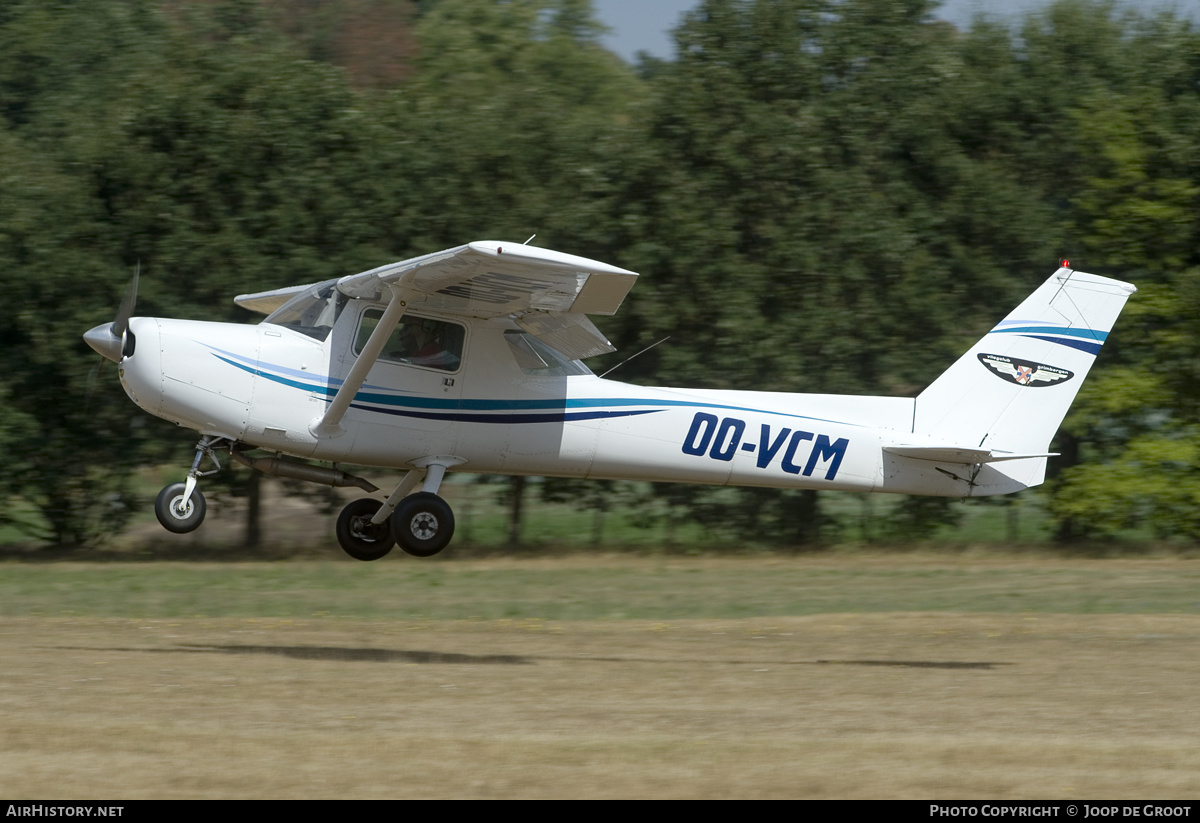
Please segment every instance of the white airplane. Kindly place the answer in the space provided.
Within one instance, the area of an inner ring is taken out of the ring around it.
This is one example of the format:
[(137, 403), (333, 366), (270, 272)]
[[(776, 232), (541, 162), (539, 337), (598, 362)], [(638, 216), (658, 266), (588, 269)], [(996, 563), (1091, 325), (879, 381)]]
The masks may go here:
[[(338, 515), (336, 531), (341, 548), (357, 560), (378, 560), (397, 543), (409, 554), (430, 557), (445, 548), (455, 530), (452, 510), (437, 493), (447, 471), (881, 492), (958, 497), (1006, 494), (1043, 482), (1050, 442), (1129, 295), (1137, 290), (1130, 284), (1062, 267), (916, 398), (641, 387), (596, 377), (580, 360), (615, 350), (586, 316), (614, 314), (638, 276), (630, 271), (576, 256), (514, 243), (483, 241), (319, 283), (238, 296), (238, 305), (269, 315), (257, 326), (132, 316), (137, 275), (114, 320), (83, 335), (92, 348), (119, 365), (120, 383), (137, 406), (202, 434), (187, 480), (164, 487), (154, 507), (161, 524), (176, 534), (196, 529), (206, 513), (197, 480), (220, 469), (217, 451), (267, 474), (378, 492), (376, 485), (338, 468), (339, 463), (407, 469), (392, 493), (354, 500)], [(206, 455), (217, 468), (200, 471)]]

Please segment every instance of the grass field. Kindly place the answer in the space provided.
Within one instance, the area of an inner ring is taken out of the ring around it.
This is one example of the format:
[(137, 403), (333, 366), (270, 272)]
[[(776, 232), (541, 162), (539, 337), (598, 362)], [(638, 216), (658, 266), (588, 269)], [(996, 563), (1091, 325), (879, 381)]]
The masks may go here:
[[(521, 542), (526, 547), (591, 550), (596, 543), (622, 550), (658, 551), (673, 541), (675, 551), (722, 551), (732, 540), (746, 541), (747, 534), (716, 531), (688, 518), (669, 527), (666, 508), (649, 494), (649, 484), (624, 484), (612, 496), (612, 509), (601, 517), (576, 502), (547, 502), (540, 497), (541, 478), (531, 478), (526, 492)], [(988, 498), (954, 501), (952, 508), (960, 521), (930, 529), (921, 539), (929, 546), (989, 545), (1002, 548), (1015, 543), (1049, 545), (1055, 528), (1039, 489), (997, 502)], [(262, 542), (273, 550), (290, 554), (321, 548), (333, 537), (334, 513), (322, 512), (314, 501), (300, 496), (277, 480), (266, 478), (263, 482)], [(457, 525), (453, 546), (460, 551), (466, 547), (501, 548), (509, 541), (509, 509), (499, 498), (503, 483), (479, 483), (479, 476), (450, 474), (440, 492), (455, 510)], [(898, 538), (889, 532), (888, 517), (902, 498), (891, 495), (826, 492), (822, 496), (822, 510), (837, 526), (826, 529), (822, 537), (826, 545), (864, 545), (898, 539), (911, 544), (913, 535)], [(152, 502), (161, 487), (182, 477), (179, 466), (147, 468), (138, 475), (136, 487), (141, 500), (123, 534), (109, 536), (108, 546), (162, 548), (164, 534), (154, 517)], [(241, 544), (246, 508), (245, 500), (208, 489), (208, 516), (202, 529), (184, 537), (171, 537), (166, 545), (230, 549)], [(0, 524), (0, 548), (32, 543), (28, 531)], [(40, 522), (32, 507), (18, 500), (8, 500), (8, 514), (19, 521)], [(399, 474), (357, 469), (386, 488), (397, 482)], [(1121, 535), (1126, 543), (1139, 544), (1152, 537), (1149, 529)], [(362, 495), (357, 489), (333, 492), (343, 502)]]
[(54, 798), (567, 797), (1195, 798), (1200, 795), (1200, 723), (1193, 710), (1200, 695), (1200, 560), (1079, 560), (1032, 557), (843, 554), (814, 557), (586, 557), (433, 561), (226, 563), (0, 563), (0, 796)]

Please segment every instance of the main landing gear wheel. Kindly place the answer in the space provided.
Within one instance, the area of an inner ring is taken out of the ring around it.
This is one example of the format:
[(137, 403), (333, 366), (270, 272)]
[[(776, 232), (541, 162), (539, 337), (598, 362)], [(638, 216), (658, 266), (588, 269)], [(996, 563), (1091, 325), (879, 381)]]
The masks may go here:
[(435, 493), (419, 492), (403, 499), (392, 514), (390, 520), (391, 533), (398, 545), (408, 554), (419, 557), (429, 557), (437, 554), (449, 543), (453, 535), (455, 523), (451, 507)]
[(392, 549), (395, 543), (387, 521), (377, 525), (371, 524), (371, 519), (382, 505), (381, 501), (368, 498), (363, 498), (351, 502), (343, 508), (336, 522), (336, 532), (338, 541), (343, 550), (352, 558), (362, 561), (373, 561), (386, 556)]
[(191, 532), (200, 526), (204, 519), (206, 511), (206, 502), (199, 489), (193, 489), (186, 506), (182, 505), (186, 490), (186, 483), (178, 482), (169, 485), (162, 489), (155, 502), (155, 513), (161, 525), (169, 531), (179, 534)]

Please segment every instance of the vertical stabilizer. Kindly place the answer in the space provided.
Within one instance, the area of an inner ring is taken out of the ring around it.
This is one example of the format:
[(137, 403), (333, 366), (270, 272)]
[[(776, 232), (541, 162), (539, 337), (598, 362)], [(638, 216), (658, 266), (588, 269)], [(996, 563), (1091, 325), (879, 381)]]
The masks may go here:
[[(960, 446), (1011, 454), (1044, 454), (1129, 296), (1137, 290), (1131, 284), (1062, 267), (917, 397), (913, 433)], [(1030, 459), (1001, 464), (1013, 478), (1032, 486), (1044, 479), (1045, 459)]]

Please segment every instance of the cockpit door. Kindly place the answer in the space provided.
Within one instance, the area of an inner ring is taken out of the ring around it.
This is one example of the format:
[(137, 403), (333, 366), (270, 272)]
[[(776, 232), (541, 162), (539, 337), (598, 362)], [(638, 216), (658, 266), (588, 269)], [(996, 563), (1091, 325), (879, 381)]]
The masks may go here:
[[(464, 371), (463, 363), (467, 342), (467, 328), (462, 323), (406, 313), (392, 333), (351, 405), (347, 418), (426, 431), (442, 430), (460, 418)], [(383, 314), (384, 306), (354, 301), (339, 320), (334, 332), (334, 343), (337, 378), (342, 380), (346, 376)]]

